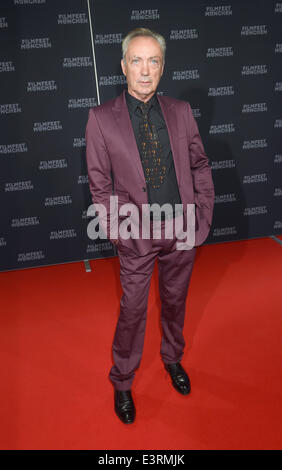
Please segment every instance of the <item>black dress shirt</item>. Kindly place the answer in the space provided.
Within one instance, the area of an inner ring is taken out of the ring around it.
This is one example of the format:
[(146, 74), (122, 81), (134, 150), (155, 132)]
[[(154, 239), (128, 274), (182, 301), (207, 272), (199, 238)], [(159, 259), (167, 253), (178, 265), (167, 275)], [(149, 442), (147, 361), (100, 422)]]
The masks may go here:
[[(157, 188), (152, 188), (149, 183), (146, 185), (147, 189), (148, 199), (148, 204), (158, 203), (160, 206), (166, 203), (170, 203), (174, 207), (175, 204), (181, 204), (181, 200), (176, 176), (173, 158), (169, 137), (166, 125), (156, 94), (155, 93), (149, 101), (152, 105), (149, 112), (149, 121), (155, 125), (158, 133), (162, 148), (162, 161), (161, 166), (166, 166), (166, 173), (163, 183)], [(137, 145), (140, 154), (140, 145), (139, 126), (142, 119), (142, 113), (138, 106), (138, 104), (143, 102), (130, 95), (126, 90), (126, 100), (136, 140)]]

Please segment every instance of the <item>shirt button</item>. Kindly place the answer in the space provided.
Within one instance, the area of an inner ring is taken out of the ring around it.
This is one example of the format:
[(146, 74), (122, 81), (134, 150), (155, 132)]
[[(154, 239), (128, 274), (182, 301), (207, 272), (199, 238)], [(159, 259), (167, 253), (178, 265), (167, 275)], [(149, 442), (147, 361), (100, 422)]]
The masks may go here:
[(145, 193), (146, 191), (146, 187), (142, 187), (142, 189)]

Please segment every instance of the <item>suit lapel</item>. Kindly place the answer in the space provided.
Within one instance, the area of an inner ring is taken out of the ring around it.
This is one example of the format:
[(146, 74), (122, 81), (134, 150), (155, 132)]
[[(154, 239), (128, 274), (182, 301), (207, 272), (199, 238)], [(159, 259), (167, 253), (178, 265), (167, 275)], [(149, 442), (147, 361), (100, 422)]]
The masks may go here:
[(125, 89), (122, 94), (115, 100), (115, 103), (112, 109), (120, 132), (124, 142), (126, 151), (127, 151), (129, 159), (134, 162), (134, 167), (136, 168), (139, 175), (141, 177), (143, 186), (146, 186), (145, 179), (143, 169), (134, 133), (132, 126), (131, 121), (126, 102), (125, 93)]

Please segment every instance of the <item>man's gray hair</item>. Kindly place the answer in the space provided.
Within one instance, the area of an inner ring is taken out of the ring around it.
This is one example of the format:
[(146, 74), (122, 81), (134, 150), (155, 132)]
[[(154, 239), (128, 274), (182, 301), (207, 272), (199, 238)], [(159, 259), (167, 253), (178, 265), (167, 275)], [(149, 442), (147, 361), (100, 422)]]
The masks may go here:
[(145, 37), (151, 37), (158, 41), (159, 44), (162, 52), (163, 64), (165, 60), (166, 44), (166, 42), (163, 36), (160, 34), (154, 31), (147, 28), (143, 28), (141, 27), (133, 30), (129, 32), (123, 40), (122, 43), (122, 53), (124, 62), (125, 62), (125, 58), (130, 41), (136, 37), (142, 36)]

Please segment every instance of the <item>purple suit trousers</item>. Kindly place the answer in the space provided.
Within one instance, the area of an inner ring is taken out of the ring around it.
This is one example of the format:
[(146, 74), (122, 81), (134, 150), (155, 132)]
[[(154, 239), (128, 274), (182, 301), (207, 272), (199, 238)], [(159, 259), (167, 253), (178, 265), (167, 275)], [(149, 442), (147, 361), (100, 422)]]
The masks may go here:
[(116, 390), (130, 390), (135, 375), (135, 371), (139, 366), (142, 355), (145, 332), (147, 312), (147, 306), (150, 283), (156, 259), (158, 260), (159, 288), (161, 303), (161, 314), (162, 336), (160, 350), (161, 357), (164, 363), (171, 363), (180, 362), (183, 355), (185, 343), (183, 332), (187, 294), (195, 256), (196, 248), (189, 250), (176, 250), (176, 238), (164, 239), (164, 221), (161, 225), (161, 239), (152, 240), (152, 249), (148, 254), (141, 256), (124, 246), (120, 246), (119, 250), (120, 270), (120, 278), (123, 291), (120, 306), (120, 313), (116, 329), (112, 348), (114, 364), (110, 371), (109, 377)]

